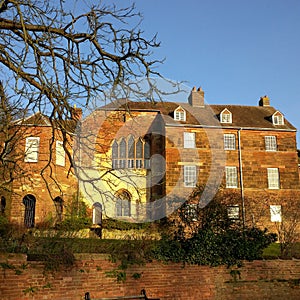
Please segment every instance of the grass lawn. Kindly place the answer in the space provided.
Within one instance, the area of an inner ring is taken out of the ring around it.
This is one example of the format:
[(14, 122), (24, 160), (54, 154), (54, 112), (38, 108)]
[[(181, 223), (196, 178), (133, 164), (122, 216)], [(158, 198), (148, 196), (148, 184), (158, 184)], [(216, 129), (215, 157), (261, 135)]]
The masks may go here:
[[(281, 257), (280, 243), (272, 243), (270, 246), (265, 249), (264, 248), (263, 257), (266, 259), (282, 258)], [(300, 259), (300, 243), (296, 243), (292, 245), (290, 253), (288, 257), (286, 258), (291, 258), (291, 257)]]

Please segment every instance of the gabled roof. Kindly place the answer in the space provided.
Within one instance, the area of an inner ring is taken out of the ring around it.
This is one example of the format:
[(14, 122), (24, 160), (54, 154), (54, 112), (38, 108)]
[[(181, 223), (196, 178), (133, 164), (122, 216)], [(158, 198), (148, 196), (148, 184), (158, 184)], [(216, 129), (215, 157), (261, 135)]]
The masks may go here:
[(58, 128), (63, 128), (70, 132), (74, 132), (76, 128), (77, 122), (78, 121), (70, 119), (68, 120), (54, 120), (51, 122), (49, 116), (45, 115), (40, 112), (37, 112), (33, 114), (24, 119), (20, 119), (15, 121), (14, 123), (15, 125), (26, 126), (34, 126), (49, 127), (54, 126)]
[(18, 125), (23, 125), (40, 126), (51, 126), (51, 124), (48, 117), (44, 115), (40, 112), (36, 112), (35, 114), (31, 115), (24, 119), (20, 119), (15, 121), (15, 124)]

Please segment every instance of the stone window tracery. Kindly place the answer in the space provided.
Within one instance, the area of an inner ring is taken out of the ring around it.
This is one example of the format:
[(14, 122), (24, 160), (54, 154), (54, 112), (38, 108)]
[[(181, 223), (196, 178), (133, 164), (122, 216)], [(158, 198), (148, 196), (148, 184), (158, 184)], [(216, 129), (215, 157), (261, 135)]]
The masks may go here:
[(135, 138), (131, 135), (127, 138), (123, 138), (113, 141), (112, 146), (112, 169), (124, 169), (128, 168), (130, 169), (134, 168), (141, 169), (150, 169), (150, 144), (148, 140), (140, 137)]

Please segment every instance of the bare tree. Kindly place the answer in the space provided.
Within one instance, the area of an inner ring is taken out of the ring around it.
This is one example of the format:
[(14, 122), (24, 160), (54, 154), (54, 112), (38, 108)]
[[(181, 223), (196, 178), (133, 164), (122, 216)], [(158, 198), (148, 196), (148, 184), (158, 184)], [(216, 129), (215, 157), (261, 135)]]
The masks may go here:
[(155, 37), (151, 39), (143, 37), (141, 30), (134, 26), (132, 30), (129, 25), (135, 18), (140, 23), (140, 15), (135, 12), (135, 7), (119, 8), (113, 5), (94, 5), (84, 11), (85, 8), (81, 5), (81, 12), (77, 15), (68, 8), (65, 1), (13, 0), (0, 1), (0, 62), (2, 71), (16, 94), (20, 95), (35, 107), (42, 110), (47, 107), (53, 117), (62, 118), (69, 115), (73, 103), (78, 102), (84, 106), (93, 97), (105, 96), (107, 91), (121, 84), (124, 88), (138, 92), (133, 82), (138, 77), (149, 77), (153, 75), (159, 75), (153, 68), (158, 61), (150, 59), (152, 49), (160, 46)]
[[(96, 99), (103, 99), (104, 103), (124, 95), (134, 95), (151, 101), (155, 97), (159, 97), (161, 93), (151, 76), (161, 77), (155, 68), (161, 61), (153, 58), (152, 51), (160, 45), (155, 36), (148, 38), (140, 28), (142, 17), (136, 10), (134, 5), (122, 8), (101, 1), (97, 4), (91, 4), (74, 1), (71, 8), (69, 1), (59, 0), (54, 1), (26, 0), (0, 0), (0, 78), (11, 103), (18, 103), (17, 107), (22, 109), (24, 113), (41, 111), (48, 116), (52, 127), (52, 138), (49, 143), (49, 157), (40, 172), (49, 190), (49, 179), (57, 181), (51, 168), (52, 154), (55, 140), (59, 135), (70, 162), (70, 171), (73, 167), (72, 154), (72, 148), (74, 128), (70, 128), (70, 122), (64, 122), (71, 119), (74, 111), (74, 103), (78, 108), (83, 108)], [(6, 125), (1, 128), (2, 136), (9, 133), (4, 140), (11, 139), (23, 125), (14, 123), (14, 131), (7, 128), (12, 124), (9, 114), (5, 114), (6, 109), (4, 104), (2, 110)], [(2, 167), (6, 167), (6, 161), (9, 142), (5, 142), (1, 154)], [(17, 164), (11, 165), (4, 170), (10, 170), (14, 169), (14, 173), (22, 174), (21, 170), (16, 170)], [(148, 85), (141, 88), (138, 81), (144, 79)], [(3, 174), (7, 181), (11, 180), (12, 176), (8, 179), (6, 171)], [(15, 162), (16, 157), (10, 161)]]

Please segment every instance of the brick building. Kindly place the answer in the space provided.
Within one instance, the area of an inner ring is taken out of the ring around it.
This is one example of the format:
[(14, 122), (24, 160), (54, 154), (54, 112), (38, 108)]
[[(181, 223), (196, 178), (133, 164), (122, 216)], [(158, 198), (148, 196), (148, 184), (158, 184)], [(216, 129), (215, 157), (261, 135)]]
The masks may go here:
[[(65, 158), (63, 165), (59, 162), (65, 154), (60, 147), (60, 132), (56, 132), (55, 141), (51, 139), (52, 128), (44, 116), (40, 116), (39, 123), (29, 119), (23, 124), (28, 135), (20, 145), (21, 149), (26, 149), (26, 143), (31, 143), (35, 149), (29, 156), (38, 153), (38, 159), (31, 161), (26, 160), (26, 152), (22, 164), (24, 169), (30, 168), (30, 178), (25, 182), (12, 187), (17, 193), (12, 196), (7, 209), (11, 220), (19, 223), (27, 220), (26, 213), (27, 201), (36, 205), (33, 225), (42, 221), (50, 214), (56, 214), (58, 219), (63, 217), (63, 205), (79, 191), (91, 210), (92, 223), (98, 223), (100, 214), (110, 217), (139, 222), (159, 219), (170, 214), (185, 201), (190, 199), (197, 186), (205, 188), (194, 205), (205, 206), (218, 191), (222, 190), (231, 217), (241, 219), (248, 224), (254, 224), (273, 228), (276, 223), (281, 221), (286, 210), (292, 205), (292, 212), (299, 208), (299, 178), (296, 139), (296, 130), (286, 119), (283, 114), (271, 106), (268, 97), (262, 97), (256, 106), (224, 105), (205, 105), (203, 90), (193, 88), (187, 102), (137, 102), (121, 99), (98, 109), (82, 120), (75, 131), (74, 119), (71, 132), (76, 138), (69, 141), (73, 153), (75, 169), (71, 168)], [(54, 146), (51, 161), (51, 176), (56, 178), (59, 185), (48, 185), (50, 173), (44, 182), (41, 178), (40, 171), (49, 160), (49, 144), (51, 140)], [(39, 139), (39, 147), (34, 146)]]
[(271, 106), (269, 98), (264, 95), (256, 106), (224, 105), (205, 105), (203, 90), (193, 88), (187, 103), (163, 102), (156, 103), (142, 102), (134, 102), (122, 99), (95, 111), (82, 122), (81, 143), (81, 166), (79, 173), (84, 174), (79, 187), (91, 203), (98, 201), (103, 204), (105, 215), (136, 221), (155, 220), (170, 214), (192, 195), (197, 185), (205, 188), (197, 203), (202, 207), (206, 205), (218, 191), (222, 190), (231, 217), (243, 219), (247, 224), (274, 227), (277, 222), (282, 220), (283, 209), (293, 211), (299, 208), (299, 179), (296, 140), (296, 130), (281, 113)]
[[(68, 120), (60, 124), (57, 121), (53, 122), (46, 116), (39, 112), (26, 118), (14, 121), (8, 126), (8, 129), (1, 132), (2, 146), (1, 150), (2, 162), (0, 171), (1, 173), (1, 185), (2, 212), (9, 217), (10, 221), (17, 224), (23, 224), (28, 227), (40, 226), (46, 222), (60, 222), (63, 218), (65, 205), (71, 202), (76, 195), (78, 184), (66, 155), (65, 147), (71, 150), (72, 144), (72, 136), (76, 124), (76, 120)], [(62, 128), (64, 128), (65, 135), (64, 139)]]

